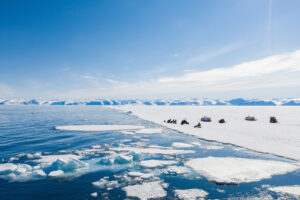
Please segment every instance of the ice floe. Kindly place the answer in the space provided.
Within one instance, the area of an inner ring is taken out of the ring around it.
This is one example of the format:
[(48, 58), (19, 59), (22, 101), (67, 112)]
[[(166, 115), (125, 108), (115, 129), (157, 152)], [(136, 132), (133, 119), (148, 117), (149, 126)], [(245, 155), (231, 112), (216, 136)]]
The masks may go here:
[(139, 177), (143, 179), (147, 179), (154, 176), (152, 173), (145, 173), (134, 171), (136, 172), (128, 172), (128, 175), (132, 177)]
[(168, 149), (150, 148), (144, 148), (126, 147), (120, 147), (116, 148), (112, 148), (110, 149), (114, 151), (125, 152), (132, 152), (148, 154), (162, 154), (167, 155), (184, 154), (195, 153), (195, 151), (191, 150), (180, 150)]
[(268, 190), (278, 193), (289, 194), (295, 196), (300, 197), (300, 185), (293, 185), (289, 186), (284, 186), (272, 187), (268, 188)]
[(55, 129), (58, 130), (76, 131), (110, 131), (127, 130), (144, 129), (144, 126), (123, 125), (122, 125), (72, 125), (68, 126), (55, 126)]
[(52, 171), (47, 175), (50, 176), (55, 177), (56, 176), (60, 176), (64, 174), (64, 171), (60, 170), (55, 170), (57, 171)]
[(186, 167), (180, 166), (168, 166), (167, 168), (163, 169), (161, 173), (167, 175), (175, 175), (184, 174), (188, 174), (190, 173), (190, 169)]
[(145, 200), (157, 198), (161, 198), (166, 197), (167, 193), (166, 192), (163, 188), (160, 181), (156, 181), (152, 182), (145, 182), (141, 184), (133, 185), (125, 187), (123, 189), (126, 193), (126, 195), (132, 197), (136, 197), (140, 199), (141, 200)]
[(194, 146), (191, 144), (184, 143), (178, 142), (174, 142), (173, 144), (172, 142), (172, 147), (179, 148), (190, 148)]
[(272, 175), (283, 174), (293, 171), (299, 168), (299, 166), (289, 163), (285, 162), (273, 161), (269, 160), (249, 159), (244, 158), (224, 157), (207, 157), (201, 158), (192, 159), (186, 162), (185, 165), (192, 168), (197, 172), (204, 176), (211, 181), (219, 183), (237, 183), (258, 181), (263, 179), (270, 178)]
[(146, 161), (142, 161), (140, 162), (140, 166), (141, 166), (145, 168), (153, 168), (160, 167), (164, 166), (169, 165), (177, 164), (177, 161), (163, 160), (144, 160)]
[(142, 134), (148, 134), (161, 133), (162, 131), (162, 129), (156, 128), (145, 128), (147, 129), (142, 129), (135, 131), (135, 133)]
[[(212, 140), (224, 143), (229, 143), (262, 152), (265, 152), (282, 156), (295, 159), (300, 160), (300, 140), (299, 127), (300, 107), (284, 107), (248, 106), (240, 107), (222, 106), (218, 107), (206, 106), (158, 106), (123, 106), (118, 108), (119, 109), (125, 111), (129, 110), (136, 116), (142, 119), (150, 121), (184, 133), (208, 140)], [(199, 112), (209, 116), (214, 120), (210, 123), (203, 124), (201, 130), (193, 127), (193, 124), (197, 124), (199, 121)], [(188, 119), (190, 125), (184, 126), (173, 124), (165, 123), (164, 120), (172, 118), (173, 119), (181, 120), (183, 117)], [(258, 120), (254, 123), (250, 123), (244, 120), (245, 115), (251, 115), (256, 116)], [(271, 115), (280, 118), (280, 123), (274, 124), (270, 124), (268, 120)], [(219, 124), (217, 119), (222, 118), (226, 119), (226, 124)]]
[(175, 193), (175, 197), (176, 195), (179, 199), (186, 200), (204, 200), (204, 198), (209, 194), (205, 191), (200, 189), (187, 189), (185, 190), (176, 190), (174, 191)]
[(99, 180), (92, 183), (95, 186), (102, 189), (103, 188), (105, 188), (110, 189), (115, 188), (120, 186), (118, 182), (119, 181), (114, 180), (110, 181), (108, 180), (109, 178), (107, 177), (103, 177), (105, 178), (99, 179)]

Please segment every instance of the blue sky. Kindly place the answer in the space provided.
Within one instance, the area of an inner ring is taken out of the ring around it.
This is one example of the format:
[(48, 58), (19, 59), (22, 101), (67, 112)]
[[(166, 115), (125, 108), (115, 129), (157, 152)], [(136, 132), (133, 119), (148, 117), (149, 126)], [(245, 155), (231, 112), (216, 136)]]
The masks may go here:
[(296, 0), (225, 0), (189, 0), (185, 1), (171, 0), (119, 0), (92, 0), (86, 1), (70, 0), (20, 1), (1, 0), (0, 5), (0, 98), (29, 98), (49, 99), (60, 98), (64, 99), (107, 98), (231, 98), (239, 97), (256, 98), (299, 97), (300, 85), (300, 39), (300, 1)]

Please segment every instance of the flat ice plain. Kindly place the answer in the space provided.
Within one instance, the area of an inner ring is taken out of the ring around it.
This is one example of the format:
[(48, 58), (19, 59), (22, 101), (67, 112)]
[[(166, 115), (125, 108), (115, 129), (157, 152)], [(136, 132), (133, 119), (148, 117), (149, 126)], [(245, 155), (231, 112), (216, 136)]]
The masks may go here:
[[(129, 110), (134, 115), (142, 119), (150, 121), (184, 133), (198, 137), (203, 139), (216, 141), (224, 143), (229, 143), (262, 152), (269, 153), (297, 160), (300, 160), (300, 107), (274, 106), (121, 106), (116, 109), (128, 112)], [(192, 127), (197, 124), (204, 115), (212, 118), (212, 122), (201, 122), (202, 129)], [(269, 116), (275, 116), (280, 123), (275, 124), (269, 124)], [(245, 117), (249, 115), (257, 117), (257, 121), (245, 121)], [(170, 119), (177, 119), (177, 124), (168, 124), (163, 121)], [(188, 125), (181, 125), (179, 124), (182, 119), (186, 119), (191, 123)], [(227, 123), (221, 124), (217, 121), (223, 117)]]

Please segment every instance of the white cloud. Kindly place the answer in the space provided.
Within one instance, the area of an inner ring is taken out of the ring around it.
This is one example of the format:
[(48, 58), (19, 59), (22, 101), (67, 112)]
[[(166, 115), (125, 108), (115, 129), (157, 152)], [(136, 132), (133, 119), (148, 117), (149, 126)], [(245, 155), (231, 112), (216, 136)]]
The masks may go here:
[[(164, 83), (184, 83), (193, 82), (196, 84), (205, 85), (216, 84), (221, 83), (225, 81), (229, 81), (233, 82), (240, 79), (247, 79), (251, 78), (260, 77), (271, 74), (278, 76), (282, 72), (288, 73), (286, 72), (292, 73), (300, 70), (300, 50), (292, 52), (279, 55), (272, 56), (262, 59), (243, 63), (230, 67), (218, 68), (210, 70), (203, 71), (197, 72), (187, 73), (180, 77), (168, 77), (160, 78), (157, 82)], [(290, 78), (286, 77), (287, 81)]]
[(82, 77), (83, 79), (92, 80), (96, 80), (98, 78), (88, 75), (83, 75)]

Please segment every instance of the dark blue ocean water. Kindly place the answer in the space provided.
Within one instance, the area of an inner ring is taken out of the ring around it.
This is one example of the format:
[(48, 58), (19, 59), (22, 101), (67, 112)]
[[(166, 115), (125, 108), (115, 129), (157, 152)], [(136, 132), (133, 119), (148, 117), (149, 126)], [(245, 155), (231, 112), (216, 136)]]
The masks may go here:
[[(178, 160), (181, 166), (186, 159), (213, 156), (225, 157), (223, 156), (277, 160), (285, 162), (293, 162), (287, 159), (243, 149), (236, 148), (235, 146), (212, 143), (168, 129), (128, 114), (97, 106), (0, 106), (0, 164), (11, 163), (18, 165), (26, 164), (32, 167), (39, 165), (34, 161), (41, 156), (56, 155), (83, 155), (82, 161), (89, 164), (88, 168), (82, 171), (76, 171), (76, 167), (81, 164), (76, 163), (69, 166), (71, 172), (68, 176), (56, 177), (37, 177), (26, 172), (15, 177), (0, 176), (0, 196), (1, 200), (63, 199), (81, 199), (135, 199), (127, 196), (121, 188), (134, 183), (124, 179), (120, 178), (129, 171), (146, 171), (138, 166), (138, 161), (134, 163), (100, 165), (98, 161), (108, 154), (99, 152), (89, 154), (85, 153), (92, 149), (94, 145), (100, 145), (102, 149), (108, 151), (112, 148), (121, 146), (134, 147), (138, 146), (146, 148), (151, 145), (170, 147), (173, 142), (181, 142), (185, 143), (198, 142), (204, 145), (218, 145), (224, 148), (211, 150), (198, 147), (187, 148), (196, 152), (192, 153), (172, 156), (142, 154), (138, 159), (142, 160), (153, 159), (159, 160), (170, 159)], [(209, 192), (208, 199), (243, 199), (247, 197), (255, 197), (263, 199), (267, 197), (275, 199), (279, 197), (289, 199), (297, 199), (291, 196), (283, 196), (267, 190), (265, 185), (279, 186), (300, 184), (300, 172), (295, 172), (277, 176), (257, 182), (245, 183), (235, 185), (220, 185), (210, 182), (205, 178), (193, 173), (187, 176), (182, 174), (176, 175), (157, 174), (158, 178), (165, 183), (168, 183), (166, 199), (176, 199), (173, 190), (178, 189), (185, 189), (198, 188)], [(123, 134), (119, 131), (92, 131), (88, 132), (74, 131), (58, 131), (53, 127), (61, 125), (140, 125), (150, 128), (163, 128), (162, 134), (141, 134), (129, 135)], [(111, 188), (107, 187), (102, 188), (96, 187), (92, 183), (104, 177), (110, 181), (117, 180), (119, 185)], [(98, 197), (90, 196), (97, 191)], [(44, 168), (47, 174), (52, 169)], [(143, 182), (138, 180), (137, 184)]]

